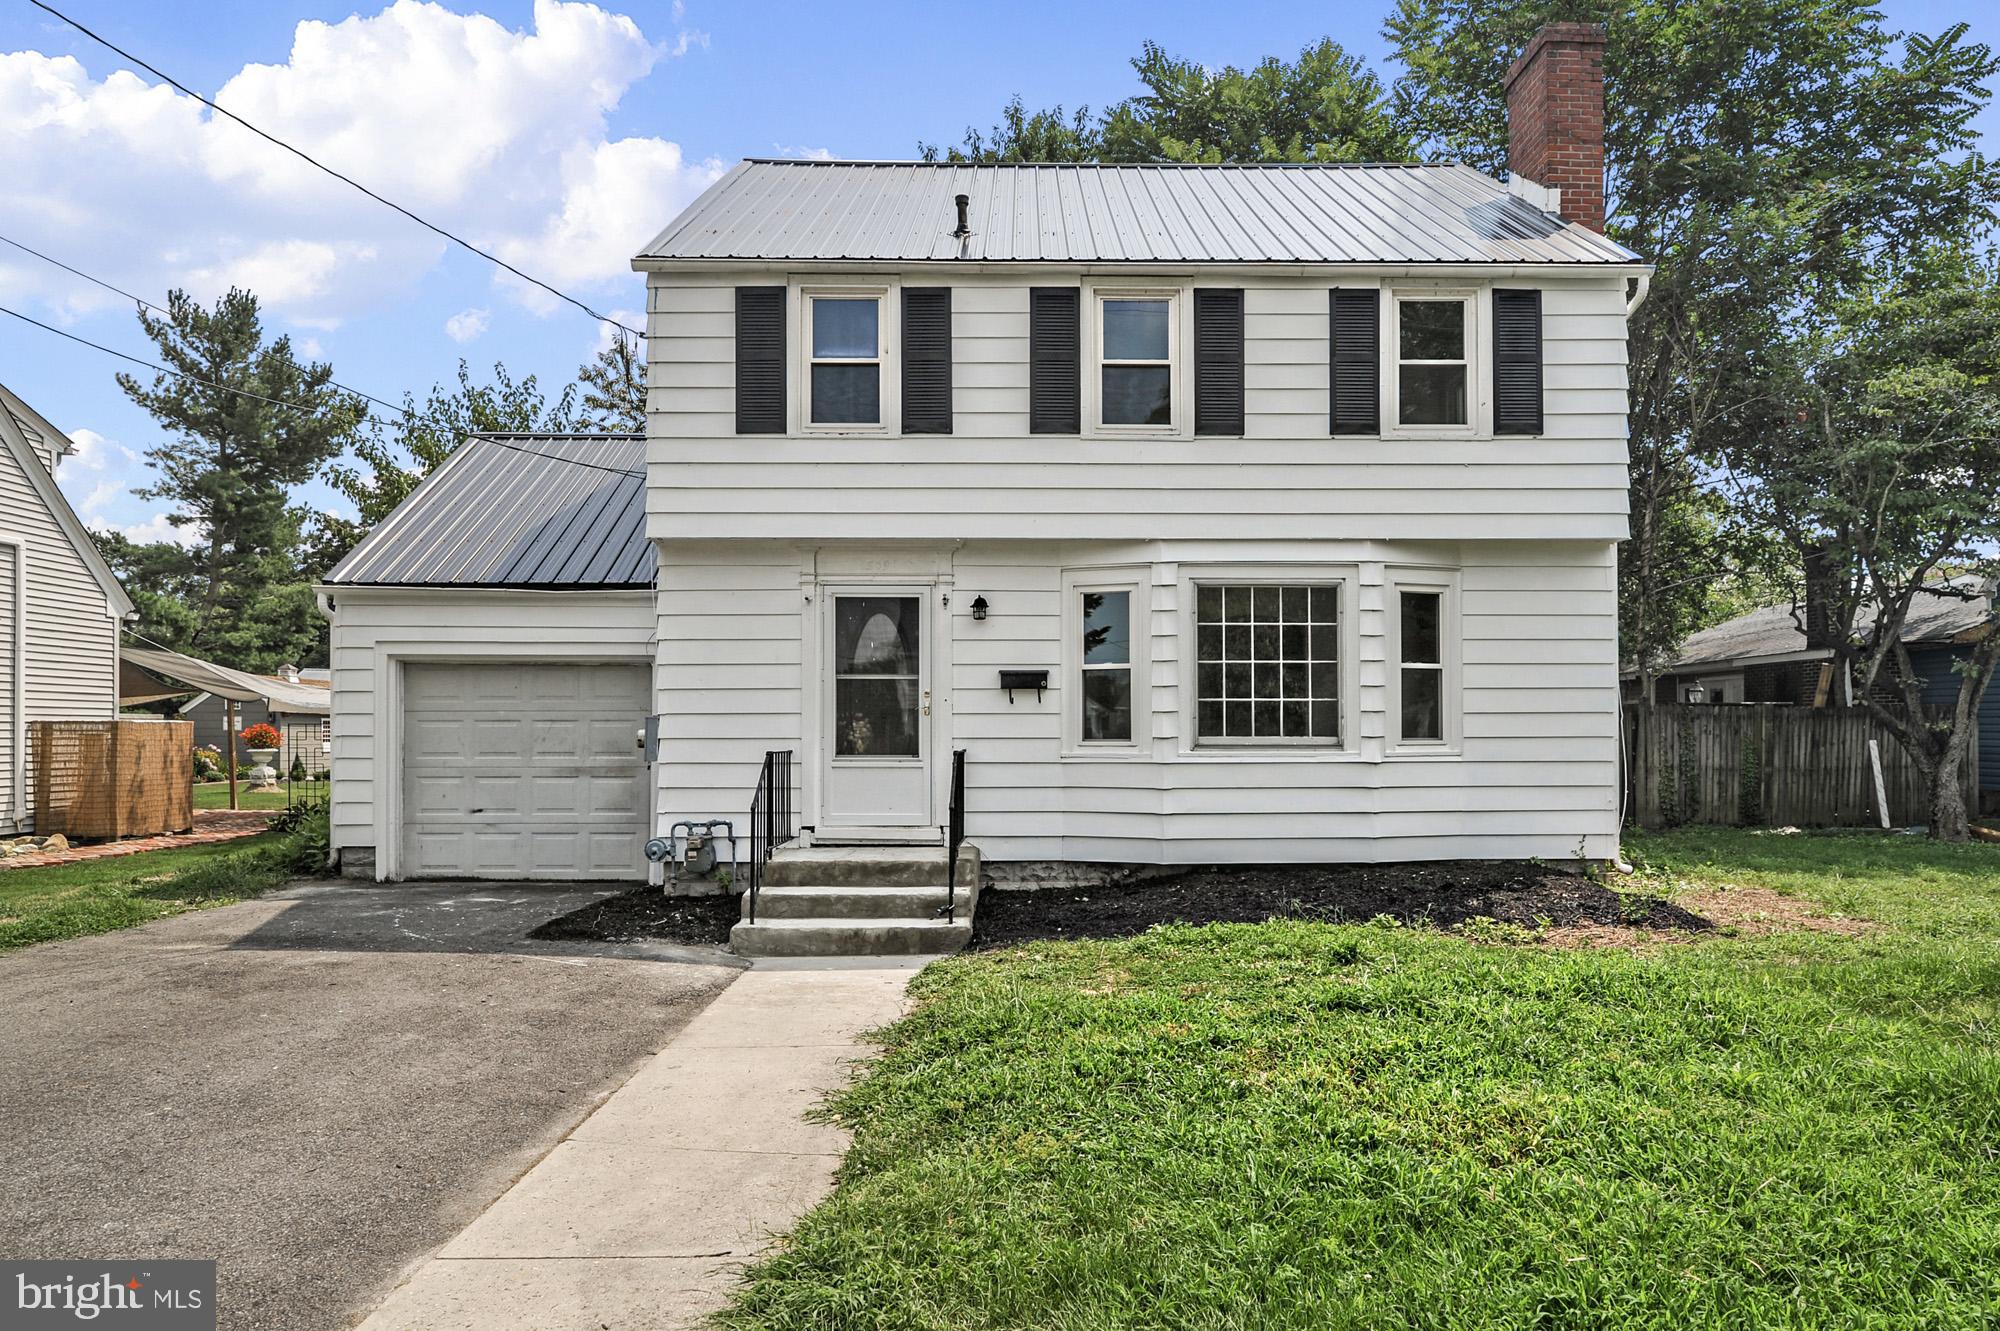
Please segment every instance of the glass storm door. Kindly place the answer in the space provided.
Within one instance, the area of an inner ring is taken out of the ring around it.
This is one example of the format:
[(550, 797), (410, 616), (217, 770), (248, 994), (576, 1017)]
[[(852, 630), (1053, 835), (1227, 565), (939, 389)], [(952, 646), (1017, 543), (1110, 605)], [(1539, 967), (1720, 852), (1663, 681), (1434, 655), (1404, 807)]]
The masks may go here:
[(822, 749), (826, 765), (821, 822), (832, 827), (924, 827), (932, 824), (929, 770), (931, 687), (925, 648), (927, 629), (926, 596), (899, 590), (840, 592), (826, 598), (828, 622), (823, 640), (828, 644)]

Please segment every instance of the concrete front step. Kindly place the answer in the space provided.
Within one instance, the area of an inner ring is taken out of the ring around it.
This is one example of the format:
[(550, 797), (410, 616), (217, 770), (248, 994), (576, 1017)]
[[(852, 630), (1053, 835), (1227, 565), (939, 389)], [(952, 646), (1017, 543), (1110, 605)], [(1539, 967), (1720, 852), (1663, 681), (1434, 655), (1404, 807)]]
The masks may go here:
[[(944, 887), (946, 880), (946, 858), (942, 847), (787, 847), (779, 849), (764, 869), (763, 883), (774, 886), (853, 886), (857, 887), (924, 886)], [(967, 844), (960, 851), (957, 878), (961, 885), (978, 882), (980, 860), (977, 849)]]
[(860, 956), (938, 954), (953, 953), (963, 948), (971, 936), (970, 912), (961, 913), (958, 923), (907, 918), (790, 919), (769, 917), (761, 912), (758, 923), (739, 922), (731, 930), (731, 946), (740, 956), (765, 957)]
[[(757, 905), (757, 919), (805, 919), (908, 918), (921, 920), (935, 918), (946, 904), (947, 892), (943, 886), (900, 886), (862, 887), (819, 885), (771, 884), (760, 889)], [(960, 883), (955, 897), (959, 917), (968, 918), (976, 902), (976, 877), (971, 883)], [(742, 918), (750, 917), (749, 893), (743, 893)]]

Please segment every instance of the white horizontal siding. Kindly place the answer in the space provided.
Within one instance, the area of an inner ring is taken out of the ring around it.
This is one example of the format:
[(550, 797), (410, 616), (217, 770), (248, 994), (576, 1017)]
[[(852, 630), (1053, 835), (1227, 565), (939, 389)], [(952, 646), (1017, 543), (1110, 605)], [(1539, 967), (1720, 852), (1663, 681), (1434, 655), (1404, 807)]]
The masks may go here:
[(335, 588), (330, 665), (333, 747), (330, 815), (333, 847), (338, 851), (366, 849), (375, 852), (378, 872), (388, 873), (401, 838), (395, 794), (401, 781), (397, 673), (406, 661), (524, 662), (615, 661), (647, 662), (652, 658), (653, 597), (645, 591), (606, 593), (510, 593), (413, 588), (391, 589)]
[[(22, 716), (13, 716), (15, 689), (10, 677), (0, 689), (0, 728), (8, 737), (0, 742), (10, 747), (21, 724), (38, 720), (103, 720), (117, 715), (117, 621), (107, 594), (11, 449), (0, 445), (0, 536), (23, 542), (21, 564), (1, 588), (11, 617), (14, 575), (25, 583), (25, 621), (5, 631), (21, 635), (23, 649)], [(27, 744), (26, 782), (20, 791), (0, 790), (0, 832), (30, 826), (35, 783), (31, 751)], [(12, 641), (0, 641), (0, 650), (13, 651)], [(11, 772), (12, 754), (3, 759)]]
[[(1324, 861), (1443, 857), (1610, 855), (1615, 849), (1617, 793), (1615, 567), (1606, 542), (1305, 543), (1269, 541), (1224, 543), (975, 543), (870, 554), (885, 581), (949, 573), (948, 661), (933, 661), (942, 729), (933, 751), (968, 750), (968, 830), (988, 858), (1190, 863), (1255, 860)], [(665, 718), (660, 818), (744, 817), (765, 749), (795, 749), (805, 798), (813, 741), (803, 733), (804, 690), (817, 688), (806, 603), (815, 567), (854, 566), (846, 547), (764, 542), (660, 544), (659, 703)], [(1350, 750), (1337, 754), (1191, 751), (1182, 732), (1180, 601), (1183, 565), (1222, 566), (1241, 561), (1248, 568), (1337, 565), (1358, 570), (1349, 607), (1358, 635)], [(1135, 728), (1144, 741), (1130, 757), (1065, 754), (1063, 717), (1069, 686), (1062, 642), (1064, 569), (1133, 568), (1150, 588), (1149, 665), (1135, 671)], [(1386, 715), (1393, 662), (1386, 609), (1394, 570), (1405, 565), (1455, 569), (1460, 593), (1460, 749), (1451, 756), (1401, 756), (1388, 749)], [(1052, 686), (1043, 699), (999, 688), (1000, 668), (1048, 669)], [(989, 599), (989, 619), (970, 619), (973, 596)]]
[[(1626, 364), (1623, 278), (1552, 276), (1544, 280), (1545, 434), (1539, 438), (1391, 439), (1328, 437), (1328, 277), (1245, 277), (1245, 437), (1168, 440), (1040, 436), (1028, 434), (1028, 279), (969, 272), (953, 280), (954, 434), (942, 436), (737, 436), (734, 432), (733, 287), (730, 275), (650, 276), (649, 531), (656, 539), (877, 539), (888, 530), (905, 539), (1199, 539), (1237, 536), (1252, 522), (1270, 538), (1311, 539), (1328, 534), (1328, 519), (1343, 537), (1420, 541), (1443, 530), (1463, 539), (1619, 539), (1626, 522)], [(744, 284), (771, 284), (771, 275), (745, 273)]]

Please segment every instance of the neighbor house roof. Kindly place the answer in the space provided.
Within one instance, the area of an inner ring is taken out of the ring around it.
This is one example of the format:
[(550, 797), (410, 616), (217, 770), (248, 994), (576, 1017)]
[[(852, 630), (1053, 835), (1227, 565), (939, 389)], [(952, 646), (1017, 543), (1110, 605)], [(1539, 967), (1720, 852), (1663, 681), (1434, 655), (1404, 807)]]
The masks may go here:
[[(1598, 234), (1533, 206), (1490, 177), (1462, 164), (1291, 165), (960, 164), (748, 159), (705, 192), (639, 255), (638, 267), (656, 260), (792, 260), (1089, 263), (1383, 263), (1634, 264), (1638, 256)], [(969, 195), (969, 238), (956, 238), (956, 194)]]
[(645, 447), (643, 437), (593, 434), (483, 434), (470, 437), (327, 575), (326, 584), (522, 588), (590, 588), (651, 587), (654, 577), (654, 553), (644, 534)]
[[(1809, 650), (1801, 622), (1804, 611), (1788, 603), (1761, 608), (1689, 636), (1679, 654), (1665, 669), (1670, 672), (1734, 665), (1759, 659), (1832, 654), (1824, 649)], [(1922, 588), (1913, 599), (1903, 632), (1903, 641), (1909, 645), (1950, 642), (1985, 625), (1993, 617), (1989, 594), (1962, 595)], [(1872, 611), (1863, 609), (1863, 623)]]
[[(72, 442), (0, 384), (0, 434), (0, 446), (13, 452), (28, 481), (68, 538), (77, 555), (104, 592), (113, 613), (121, 618), (132, 613), (135, 607), (88, 532), (67, 501), (27, 433), (28, 428), (49, 431), (58, 454), (74, 451)], [(14, 405), (19, 404), (23, 415), (16, 415)]]

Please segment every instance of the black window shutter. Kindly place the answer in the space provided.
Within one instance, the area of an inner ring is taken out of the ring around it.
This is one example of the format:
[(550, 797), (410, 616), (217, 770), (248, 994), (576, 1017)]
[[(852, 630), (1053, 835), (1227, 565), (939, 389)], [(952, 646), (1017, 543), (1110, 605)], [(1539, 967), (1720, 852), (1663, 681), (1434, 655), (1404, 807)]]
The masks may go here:
[(1080, 434), (1080, 289), (1072, 287), (1030, 289), (1030, 433)]
[(1331, 434), (1380, 434), (1379, 353), (1380, 327), (1380, 293), (1377, 289), (1332, 289), (1330, 305), (1331, 344)]
[(787, 430), (785, 340), (785, 288), (781, 286), (736, 287), (736, 430), (737, 434), (783, 433)]
[(902, 289), (902, 431), (907, 434), (950, 434), (952, 430), (952, 369), (951, 288), (938, 287)]
[(1242, 435), (1244, 431), (1244, 334), (1243, 291), (1239, 289), (1197, 289), (1194, 294), (1195, 338), (1195, 431), (1197, 435)]
[(1496, 435), (1540, 435), (1544, 430), (1543, 388), (1542, 293), (1538, 290), (1494, 289), (1493, 296), (1495, 420)]

